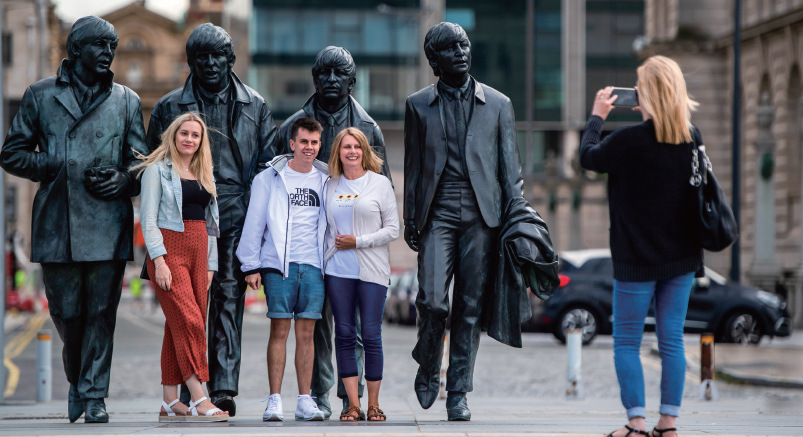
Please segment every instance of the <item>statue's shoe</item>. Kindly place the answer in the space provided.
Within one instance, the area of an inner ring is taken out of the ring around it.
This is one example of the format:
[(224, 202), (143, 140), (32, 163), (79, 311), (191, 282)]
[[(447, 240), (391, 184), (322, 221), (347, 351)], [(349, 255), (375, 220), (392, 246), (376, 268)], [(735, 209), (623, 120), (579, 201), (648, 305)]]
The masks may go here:
[(105, 401), (102, 399), (86, 399), (86, 406), (85, 423), (109, 423), (109, 416), (106, 410)]
[(423, 370), (422, 366), (419, 366), (415, 380), (414, 385), (417, 398), (422, 408), (429, 409), (434, 403), (437, 398), (439, 390), (439, 372), (433, 372), (429, 374)]
[(446, 402), (448, 421), (470, 421), (471, 417), (471, 413), (467, 405), (467, 401), (465, 393), (448, 393)]
[(223, 411), (227, 411), (230, 418), (236, 416), (236, 404), (232, 396), (225, 394), (219, 394), (217, 395), (212, 395), (210, 400), (215, 406)]
[(71, 384), (68, 397), (68, 416), (70, 423), (74, 423), (76, 421), (84, 414), (85, 404), (77, 390), (77, 388)]

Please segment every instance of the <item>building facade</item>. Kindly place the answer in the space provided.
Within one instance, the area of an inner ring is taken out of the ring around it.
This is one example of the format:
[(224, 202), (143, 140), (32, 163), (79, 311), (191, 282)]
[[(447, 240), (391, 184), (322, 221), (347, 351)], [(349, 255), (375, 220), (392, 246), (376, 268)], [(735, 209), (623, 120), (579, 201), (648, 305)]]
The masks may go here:
[[(803, 96), (800, 70), (803, 59), (803, 0), (775, 1), (743, 0), (740, 19), (741, 51), (739, 94), (740, 132), (738, 181), (740, 194), (741, 231), (739, 260), (741, 279), (788, 296), (799, 327), (803, 325), (803, 295), (801, 288), (803, 277), (803, 237), (801, 227), (803, 184), (801, 142), (803, 131)], [(642, 57), (657, 54), (669, 56), (678, 61), (686, 76), (689, 91), (701, 106), (693, 116), (694, 123), (700, 127), (721, 185), (727, 194), (732, 194), (732, 130), (734, 66), (734, 2), (729, 0), (710, 0), (706, 2), (687, 0), (649, 0), (645, 12), (648, 43), (643, 50)], [(726, 273), (730, 265), (730, 250), (719, 254), (707, 254), (707, 263)]]

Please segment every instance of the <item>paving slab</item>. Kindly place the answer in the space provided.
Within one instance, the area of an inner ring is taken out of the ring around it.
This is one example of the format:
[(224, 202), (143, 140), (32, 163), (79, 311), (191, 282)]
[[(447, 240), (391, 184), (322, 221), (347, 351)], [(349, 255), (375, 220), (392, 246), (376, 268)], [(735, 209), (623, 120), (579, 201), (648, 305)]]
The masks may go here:
[[(205, 424), (157, 423), (156, 404), (149, 400), (107, 401), (112, 421), (108, 424), (69, 424), (60, 412), (65, 406), (60, 402), (0, 406), (0, 436), (42, 436), (46, 435), (73, 436), (129, 435), (146, 436), (169, 435), (268, 436), (478, 436), (601, 436), (619, 427), (626, 421), (618, 399), (598, 400), (579, 400), (531, 398), (486, 399), (476, 396), (471, 402), (472, 422), (446, 422), (444, 402), (439, 400), (430, 410), (420, 409), (412, 395), (407, 398), (388, 399), (384, 407), (390, 421), (383, 423), (342, 423), (335, 420), (320, 422), (297, 422), (292, 419), (293, 409), (285, 409), (285, 416), (291, 419), (280, 423), (261, 422), (261, 410), (251, 405), (239, 410), (238, 416), (225, 423)], [(683, 415), (678, 421), (682, 436), (803, 436), (803, 403), (783, 401), (744, 402), (735, 400), (713, 402), (684, 400)], [(652, 425), (657, 417), (657, 402), (647, 402), (648, 424)]]

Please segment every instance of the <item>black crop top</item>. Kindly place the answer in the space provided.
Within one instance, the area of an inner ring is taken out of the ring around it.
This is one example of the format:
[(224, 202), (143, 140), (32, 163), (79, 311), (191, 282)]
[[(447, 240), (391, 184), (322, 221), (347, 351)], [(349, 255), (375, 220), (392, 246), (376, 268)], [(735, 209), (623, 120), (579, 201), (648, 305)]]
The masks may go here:
[(211, 194), (204, 189), (196, 180), (181, 179), (182, 197), (182, 220), (205, 220), (205, 210), (211, 200)]

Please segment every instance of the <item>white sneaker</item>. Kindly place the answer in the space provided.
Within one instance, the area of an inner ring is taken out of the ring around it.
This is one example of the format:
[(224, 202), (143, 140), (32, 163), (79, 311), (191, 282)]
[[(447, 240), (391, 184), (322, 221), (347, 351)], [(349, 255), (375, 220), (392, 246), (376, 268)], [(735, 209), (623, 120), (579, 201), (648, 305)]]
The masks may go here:
[(283, 421), (283, 412), (281, 396), (280, 394), (271, 394), (271, 395), (262, 397), (261, 402), (266, 402), (267, 400), (268, 404), (263, 414), (263, 421)]
[(315, 401), (308, 395), (299, 395), (298, 397), (295, 415), (296, 420), (307, 421), (322, 421), (325, 419), (324, 414), (318, 407)]

